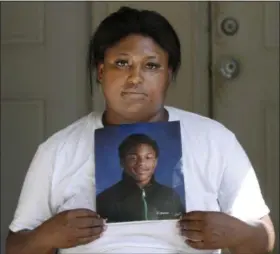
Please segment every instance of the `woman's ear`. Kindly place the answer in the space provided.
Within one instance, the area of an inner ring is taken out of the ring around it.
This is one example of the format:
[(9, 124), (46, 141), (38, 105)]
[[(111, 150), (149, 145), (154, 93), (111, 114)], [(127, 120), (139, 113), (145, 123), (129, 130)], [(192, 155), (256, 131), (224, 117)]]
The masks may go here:
[(97, 79), (100, 84), (102, 82), (104, 69), (104, 64), (102, 63), (98, 65), (97, 68)]
[(173, 72), (171, 68), (169, 68), (168, 70), (168, 74), (169, 78), (168, 76), (169, 80), (169, 83), (172, 83), (173, 81), (174, 76), (173, 78)]

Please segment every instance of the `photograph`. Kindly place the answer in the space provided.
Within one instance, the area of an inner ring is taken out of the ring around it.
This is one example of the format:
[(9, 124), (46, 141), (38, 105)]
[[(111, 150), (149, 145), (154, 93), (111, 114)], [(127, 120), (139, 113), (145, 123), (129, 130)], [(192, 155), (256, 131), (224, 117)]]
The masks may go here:
[(96, 211), (103, 218), (107, 219), (107, 223), (113, 223), (135, 221), (164, 220), (178, 219), (186, 210), (184, 181), (182, 167), (182, 150), (180, 126), (179, 120), (172, 122), (146, 123), (127, 124), (102, 128), (95, 131), (95, 141), (94, 145), (95, 157), (96, 201)]
[(188, 254), (263, 253), (280, 254), (279, 193), (279, 97), (280, 1), (1, 1), (1, 236), (0, 253), (17, 254), (60, 254), (181, 253)]

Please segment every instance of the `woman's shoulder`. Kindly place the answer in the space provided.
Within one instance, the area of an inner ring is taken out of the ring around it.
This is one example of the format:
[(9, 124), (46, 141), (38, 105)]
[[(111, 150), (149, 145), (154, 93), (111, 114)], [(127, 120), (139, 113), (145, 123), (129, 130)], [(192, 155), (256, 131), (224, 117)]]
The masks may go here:
[(64, 128), (58, 131), (53, 134), (43, 142), (40, 146), (49, 148), (54, 147), (61, 147), (67, 145), (76, 144), (81, 141), (85, 140), (85, 141), (90, 139), (93, 138), (94, 132), (94, 130), (101, 127), (101, 114), (97, 112), (92, 112), (75, 121)]
[(209, 117), (201, 115), (197, 113), (187, 111), (174, 107), (166, 106), (167, 111), (168, 110), (171, 121), (180, 121), (181, 127), (181, 131), (188, 134), (195, 137), (201, 136), (202, 137), (207, 137), (232, 139), (234, 135), (232, 131), (228, 129), (225, 125)]

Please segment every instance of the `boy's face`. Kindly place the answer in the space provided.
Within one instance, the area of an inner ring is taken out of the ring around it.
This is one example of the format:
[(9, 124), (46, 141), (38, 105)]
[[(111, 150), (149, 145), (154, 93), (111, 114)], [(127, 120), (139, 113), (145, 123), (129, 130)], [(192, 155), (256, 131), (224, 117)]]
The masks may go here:
[(142, 185), (143, 184), (144, 185), (148, 183), (154, 174), (157, 163), (157, 159), (156, 154), (153, 148), (150, 146), (146, 144), (139, 144), (139, 145), (131, 149), (126, 156), (123, 162), (123, 167), (125, 172), (135, 179), (136, 182)]

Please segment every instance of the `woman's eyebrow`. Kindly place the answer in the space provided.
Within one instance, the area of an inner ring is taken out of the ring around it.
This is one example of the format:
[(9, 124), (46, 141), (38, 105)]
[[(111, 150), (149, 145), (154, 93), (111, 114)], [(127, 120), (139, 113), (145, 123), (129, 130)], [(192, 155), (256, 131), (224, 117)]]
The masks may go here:
[(129, 56), (129, 54), (127, 53), (122, 52), (117, 54), (119, 56)]
[[(154, 55), (149, 55), (145, 56), (145, 58), (150, 59), (156, 59), (160, 56), (159, 55), (155, 53)], [(121, 52), (116, 54), (118, 56), (130, 56), (134, 54), (130, 54), (125, 52)]]
[(147, 59), (157, 59), (159, 57), (155, 56), (148, 56)]

